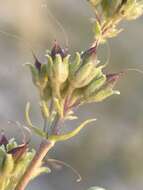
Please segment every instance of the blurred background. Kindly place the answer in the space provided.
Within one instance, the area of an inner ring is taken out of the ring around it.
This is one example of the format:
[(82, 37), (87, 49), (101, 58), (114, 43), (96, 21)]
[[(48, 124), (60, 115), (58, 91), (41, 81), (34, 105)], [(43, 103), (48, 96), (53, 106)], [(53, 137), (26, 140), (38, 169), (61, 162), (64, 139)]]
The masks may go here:
[[(117, 87), (121, 92), (121, 96), (114, 96), (99, 104), (92, 104), (81, 107), (76, 111), (80, 119), (75, 122), (70, 124), (69, 129), (78, 124), (86, 118), (96, 117), (98, 119), (96, 123), (85, 129), (79, 135), (68, 141), (56, 145), (54, 149), (50, 153), (49, 157), (59, 159), (68, 163), (78, 170), (83, 179), (80, 183), (76, 183), (76, 176), (68, 169), (64, 167), (60, 170), (53, 169), (51, 175), (44, 175), (38, 178), (29, 185), (27, 190), (85, 190), (89, 187), (94, 185), (104, 187), (108, 190), (143, 190), (143, 87), (143, 74), (133, 71), (128, 71), (126, 75), (118, 83)], [(74, 51), (82, 51), (89, 47), (92, 41), (92, 36), (90, 19), (93, 15), (90, 7), (85, 0), (24, 0), (1, 0), (0, 3), (0, 123), (0, 129), (4, 129), (8, 137), (14, 137), (21, 142), (22, 135), (20, 127), (14, 123), (8, 124), (8, 121), (19, 121), (22, 125), (25, 123), (24, 116), (24, 111), (27, 100), (32, 103), (32, 118), (37, 125), (42, 125), (38, 103), (38, 95), (35, 88), (32, 84), (29, 70), (22, 65), (25, 63), (34, 61), (31, 53), (31, 47), (41, 61), (45, 61), (45, 50), (51, 47), (55, 39), (64, 47), (68, 46), (69, 50), (72, 55)], [(125, 30), (116, 38), (109, 41), (110, 51), (111, 52), (110, 63), (106, 70), (116, 72), (129, 68), (134, 68), (143, 70), (143, 26), (142, 17), (138, 20), (122, 24)], [(105, 45), (99, 51), (101, 62), (103, 63), (107, 60), (109, 53), (109, 47)], [(31, 141), (31, 147), (37, 147), (40, 142), (39, 138), (33, 135)]]

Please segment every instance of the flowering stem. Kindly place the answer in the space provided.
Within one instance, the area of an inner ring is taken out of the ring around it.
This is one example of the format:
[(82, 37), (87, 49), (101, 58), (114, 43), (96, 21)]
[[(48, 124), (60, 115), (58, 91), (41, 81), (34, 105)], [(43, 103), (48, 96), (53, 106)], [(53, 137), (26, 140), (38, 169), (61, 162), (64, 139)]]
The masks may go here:
[(42, 139), (42, 141), (39, 148), (30, 164), (25, 173), (21, 179), (19, 183), (16, 188), (16, 190), (25, 190), (26, 187), (30, 181), (32, 176), (37, 168), (41, 165), (42, 162), (46, 155), (53, 146), (54, 146), (55, 142), (53, 141), (49, 141), (44, 139), (43, 141)]

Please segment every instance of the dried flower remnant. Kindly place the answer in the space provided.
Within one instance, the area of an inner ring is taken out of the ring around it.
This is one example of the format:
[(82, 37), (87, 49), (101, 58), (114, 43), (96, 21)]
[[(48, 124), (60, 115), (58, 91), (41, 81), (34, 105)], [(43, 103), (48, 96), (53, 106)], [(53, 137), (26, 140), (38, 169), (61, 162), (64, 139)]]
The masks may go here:
[[(3, 132), (0, 136), (1, 141), (0, 142), (0, 189), (3, 190), (14, 190), (19, 181), (26, 170), (29, 164), (33, 158), (35, 154), (35, 150), (29, 151), (28, 145), (29, 147), (28, 143), (25, 143), (18, 145), (14, 138), (9, 140), (8, 140), (4, 134)], [(48, 172), (49, 170), (49, 169), (45, 167), (39, 166), (39, 168), (37, 168), (36, 174), (35, 176), (35, 172), (31, 178), (37, 177), (36, 176), (38, 175), (42, 173), (40, 172)]]
[(58, 43), (56, 40), (50, 54), (53, 60), (55, 58), (56, 54), (60, 54), (63, 60), (64, 57), (66, 57), (67, 53), (67, 50), (62, 48), (61, 47)]

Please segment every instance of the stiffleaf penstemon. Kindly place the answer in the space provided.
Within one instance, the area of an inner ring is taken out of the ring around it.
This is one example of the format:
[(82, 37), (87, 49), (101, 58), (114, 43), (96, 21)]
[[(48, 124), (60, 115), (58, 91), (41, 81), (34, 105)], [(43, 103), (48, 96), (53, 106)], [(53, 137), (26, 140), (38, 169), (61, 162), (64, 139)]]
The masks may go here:
[[(107, 64), (102, 64), (98, 59), (98, 46), (120, 33), (122, 30), (117, 28), (118, 24), (123, 20), (130, 20), (135, 19), (143, 13), (143, 0), (88, 0), (95, 12), (95, 19), (93, 23), (94, 39), (92, 45), (83, 52), (75, 52), (75, 56), (73, 57), (68, 53), (67, 49), (64, 49), (56, 42), (51, 50), (46, 52), (46, 63), (41, 63), (34, 54), (35, 62), (26, 64), (30, 69), (33, 83), (37, 89), (40, 97), (40, 107), (42, 116), (44, 120), (44, 127), (42, 128), (35, 126), (31, 120), (30, 115), (30, 103), (27, 103), (25, 114), (27, 123), (31, 130), (32, 130), (42, 138), (42, 142), (39, 149), (36, 153), (28, 150), (28, 142), (18, 146), (14, 139), (8, 141), (4, 135), (2, 135), (0, 143), (0, 190), (12, 190), (16, 188), (18, 190), (24, 190), (31, 179), (44, 172), (49, 172), (49, 168), (42, 167), (43, 161), (48, 151), (59, 141), (64, 141), (73, 137), (77, 134), (88, 124), (96, 120), (97, 119), (89, 119), (85, 121), (73, 130), (64, 134), (61, 132), (62, 126), (61, 124), (66, 120), (70, 120), (77, 119), (77, 117), (74, 113), (74, 109), (79, 106), (88, 103), (96, 102), (101, 102), (112, 95), (121, 93), (117, 90), (114, 90), (115, 85), (124, 72), (114, 73), (105, 73), (104, 70)], [(93, 187), (89, 189), (99, 190), (103, 188)]]

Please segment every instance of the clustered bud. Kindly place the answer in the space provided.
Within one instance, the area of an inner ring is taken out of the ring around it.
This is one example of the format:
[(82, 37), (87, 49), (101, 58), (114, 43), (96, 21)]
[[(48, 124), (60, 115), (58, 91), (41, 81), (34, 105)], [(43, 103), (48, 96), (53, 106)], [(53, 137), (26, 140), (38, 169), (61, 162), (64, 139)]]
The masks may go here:
[[(111, 74), (106, 75), (103, 71), (104, 65), (100, 65), (97, 56), (97, 46), (94, 46), (82, 53), (77, 52), (73, 58), (69, 55), (67, 51), (63, 49), (56, 43), (53, 47), (51, 51), (46, 55), (47, 59), (47, 64), (40, 63), (35, 57), (35, 64), (29, 64), (32, 74), (33, 82), (38, 89), (40, 94), (41, 104), (40, 104), (43, 117), (49, 121), (48, 127), (49, 126), (57, 125), (56, 124), (59, 118), (64, 119), (73, 119), (77, 118), (71, 114), (73, 114), (72, 110), (73, 108), (82, 104), (94, 102), (99, 102), (114, 94), (119, 94), (119, 92), (113, 90), (115, 84), (119, 78), (120, 74)], [(33, 126), (30, 122), (29, 125), (35, 130), (36, 128), (36, 133), (43, 134), (42, 137), (47, 135), (41, 131)], [(51, 134), (60, 133), (52, 127), (52, 131)], [(48, 106), (52, 101), (52, 108)], [(51, 109), (54, 110), (51, 114)], [(28, 120), (29, 122), (29, 117), (27, 113)]]
[[(3, 133), (2, 133), (0, 137), (0, 189), (3, 190), (15, 190), (15, 188), (22, 176), (26, 170), (29, 164), (33, 158), (35, 154), (35, 152), (34, 150), (30, 151), (28, 149), (28, 143), (25, 143), (18, 145), (14, 138), (9, 140), (8, 140)], [(33, 175), (31, 179), (31, 180), (40, 174), (42, 172), (46, 172), (50, 170), (48, 168), (39, 166)], [(45, 170), (42, 169), (44, 168)]]
[[(46, 55), (48, 59), (47, 64), (42, 64), (36, 59), (34, 64), (29, 64), (31, 71), (34, 84), (38, 87), (42, 101), (47, 102), (53, 99), (58, 99), (63, 105), (58, 105), (64, 109), (66, 105), (66, 110), (62, 110), (62, 115), (67, 114), (63, 112), (77, 103), (79, 105), (88, 102), (97, 102), (102, 100), (109, 96), (109, 90), (111, 95), (115, 93), (113, 90), (114, 85), (110, 85), (115, 82), (119, 79), (118, 74), (106, 75), (103, 72), (103, 65), (99, 65), (99, 61), (98, 60), (96, 51), (96, 47), (92, 47), (83, 53), (79, 53), (77, 52), (74, 59), (70, 59), (70, 55), (64, 50), (56, 43), (49, 54)], [(104, 90), (104, 98), (95, 98), (98, 96), (102, 95)], [(107, 95), (106, 93), (107, 90)]]

